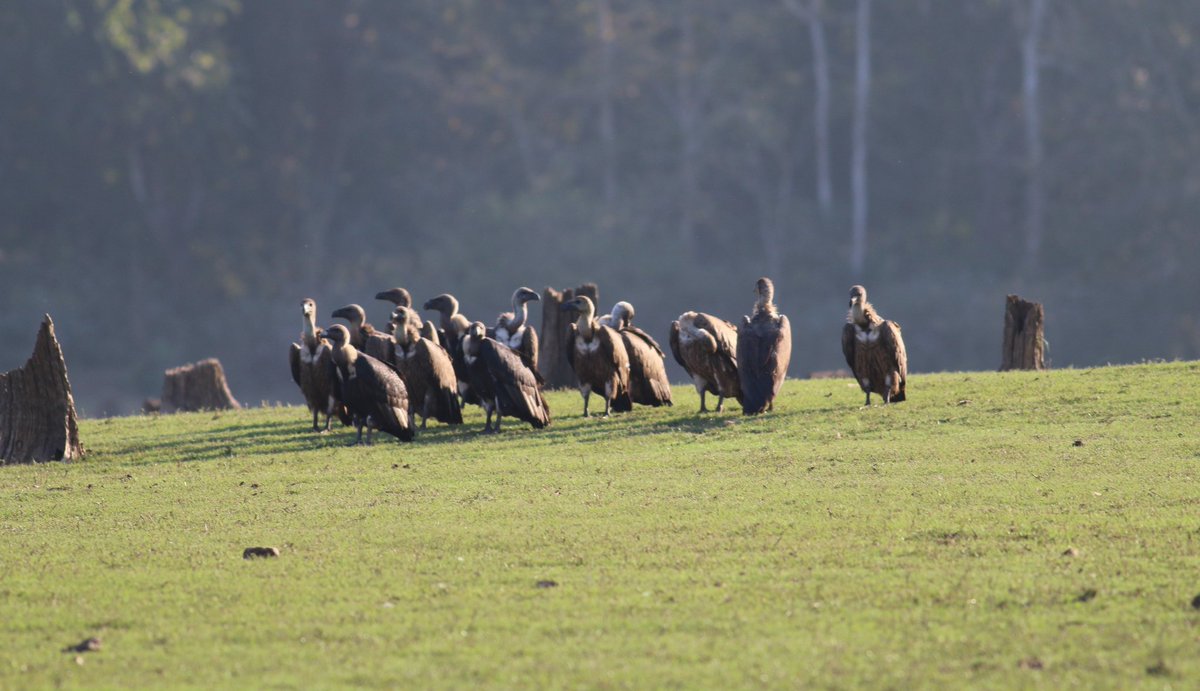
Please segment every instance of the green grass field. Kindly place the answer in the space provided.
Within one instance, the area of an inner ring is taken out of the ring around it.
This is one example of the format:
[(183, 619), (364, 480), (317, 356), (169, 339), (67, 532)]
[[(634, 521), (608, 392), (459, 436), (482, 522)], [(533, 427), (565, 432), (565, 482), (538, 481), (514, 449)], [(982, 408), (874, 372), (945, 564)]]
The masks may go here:
[[(90, 452), (83, 463), (0, 467), (0, 688), (101, 687), (708, 687), (1100, 687), (1195, 688), (1200, 685), (1200, 558), (1200, 363), (1182, 363), (1036, 373), (915, 375), (906, 404), (865, 409), (850, 380), (789, 381), (772, 415), (747, 420), (736, 413), (698, 415), (695, 391), (678, 386), (675, 407), (585, 421), (575, 392), (549, 396), (556, 422), (541, 433), (513, 425), (500, 437), (479, 436), (482, 416), (473, 408), (466, 428), (430, 427), (415, 444), (349, 448), (350, 430), (314, 436), (303, 408), (84, 421), (81, 435)], [(278, 559), (242, 560), (243, 547), (278, 546)], [(102, 651), (77, 654), (62, 649), (92, 635), (102, 639)]]

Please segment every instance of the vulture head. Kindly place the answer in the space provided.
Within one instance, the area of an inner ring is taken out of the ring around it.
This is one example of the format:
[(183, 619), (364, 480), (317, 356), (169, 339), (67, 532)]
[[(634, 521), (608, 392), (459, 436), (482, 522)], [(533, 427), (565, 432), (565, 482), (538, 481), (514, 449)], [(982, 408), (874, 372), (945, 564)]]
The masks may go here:
[(422, 321), (417, 313), (409, 307), (403, 306), (399, 306), (393, 312), (391, 316), (391, 322), (395, 327), (394, 332), (398, 340), (402, 338), (405, 343), (410, 341), (409, 335), (416, 335), (419, 331), (422, 325)]
[(594, 316), (595, 309), (591, 299), (586, 296), (577, 296), (571, 300), (562, 304), (560, 308), (561, 311), (569, 311), (573, 310), (579, 312), (581, 316), (589, 320)]
[(468, 328), (463, 341), (463, 349), (466, 354), (473, 357), (478, 356), (480, 345), (486, 336), (486, 327), (482, 321), (474, 321)]
[(340, 324), (332, 326), (326, 330), (325, 335), (335, 349), (339, 349), (349, 343), (349, 332), (347, 328)]
[(514, 305), (521, 305), (533, 301), (540, 301), (540, 295), (531, 289), (526, 287), (520, 287), (514, 292), (512, 300)]
[(610, 314), (600, 319), (603, 324), (619, 330), (630, 325), (635, 314), (635, 310), (631, 303), (624, 301), (619, 301), (614, 306)]
[(865, 287), (858, 285), (853, 285), (850, 290), (850, 300), (849, 305), (852, 309), (857, 305), (861, 306), (866, 303), (867, 295)]
[(755, 294), (760, 304), (768, 304), (773, 302), (774, 290), (773, 282), (768, 277), (762, 277), (756, 282), (755, 289)]
[(412, 301), (411, 294), (405, 289), (401, 287), (396, 287), (391, 289), (377, 293), (375, 299), (390, 302), (396, 306), (408, 308), (412, 306)]
[(357, 328), (362, 326), (365, 321), (366, 317), (364, 309), (360, 306), (356, 304), (351, 304), (335, 310), (332, 314), (332, 318), (339, 318), (344, 319)]
[(302, 301), (302, 314), (306, 319), (311, 318), (315, 319), (316, 311), (316, 305), (314, 300), (310, 298), (307, 298)]
[(423, 306), (424, 310), (438, 311), (444, 315), (449, 316), (457, 313), (459, 304), (456, 298), (450, 294), (446, 293), (437, 296), (426, 301)]

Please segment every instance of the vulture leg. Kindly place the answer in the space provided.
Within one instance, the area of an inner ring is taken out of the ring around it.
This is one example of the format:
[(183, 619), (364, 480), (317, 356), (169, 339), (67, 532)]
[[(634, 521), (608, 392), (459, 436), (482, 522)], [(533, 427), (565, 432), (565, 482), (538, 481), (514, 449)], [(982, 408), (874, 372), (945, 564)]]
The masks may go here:
[(499, 405), (497, 405), (497, 411), (495, 429), (494, 427), (495, 431), (498, 435), (501, 431), (501, 420), (502, 414), (501, 416)]
[(372, 446), (372, 436), (373, 430), (369, 423), (366, 427), (367, 432), (366, 433), (366, 446)]
[(704, 413), (708, 412), (706, 405), (706, 390), (701, 388), (700, 393), (700, 408), (699, 412)]
[(589, 412), (589, 408), (590, 390), (583, 393), (584, 406), (583, 415), (586, 418), (590, 416)]
[(486, 415), (486, 423), (485, 427), (483, 431), (484, 434), (490, 434), (494, 433), (492, 425), (492, 409), (489, 407), (485, 409)]
[(870, 392), (868, 389), (866, 393), (866, 398), (865, 407), (870, 407)]
[(604, 398), (605, 404), (605, 408), (603, 417), (607, 418), (610, 416), (610, 412), (612, 399), (607, 397)]
[(357, 446), (362, 445), (363, 441), (362, 439), (363, 433), (363, 425), (361, 420), (357, 415), (354, 420), (355, 425), (357, 430), (357, 436), (355, 442), (350, 446)]
[(313, 431), (318, 433), (321, 431), (319, 425), (319, 411), (315, 410), (313, 412)]
[(718, 394), (718, 401), (716, 409), (718, 413), (724, 412), (724, 396)]

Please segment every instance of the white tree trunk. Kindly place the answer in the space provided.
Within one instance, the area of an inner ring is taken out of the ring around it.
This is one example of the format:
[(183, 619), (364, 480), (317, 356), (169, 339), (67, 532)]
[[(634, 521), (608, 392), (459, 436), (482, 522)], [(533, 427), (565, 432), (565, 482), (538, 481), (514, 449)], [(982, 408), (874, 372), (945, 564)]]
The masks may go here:
[(693, 18), (685, 7), (681, 19), (681, 34), (676, 70), (675, 111), (680, 130), (679, 172), (680, 178), (680, 209), (678, 233), (679, 250), (688, 258), (693, 256), (696, 244), (695, 237), (696, 214), (695, 207), (698, 202), (698, 182), (697, 161), (701, 148), (701, 119), (700, 106), (695, 90), (696, 59)]
[(831, 148), (830, 125), (831, 91), (829, 60), (823, 18), (823, 0), (809, 0), (806, 5), (801, 5), (799, 0), (784, 0), (785, 7), (808, 25), (812, 54), (814, 82), (814, 134), (816, 158), (816, 194), (821, 221), (827, 224), (831, 217), (834, 202), (831, 167)]
[(870, 26), (871, 0), (858, 0), (856, 23), (856, 68), (855, 91), (852, 130), (852, 159), (851, 163), (852, 213), (850, 268), (854, 277), (860, 278), (864, 272), (867, 249), (868, 212), (867, 163), (868, 146), (867, 129), (871, 75), (870, 54)]
[(599, 126), (599, 134), (602, 146), (603, 184), (604, 201), (610, 210), (615, 205), (617, 193), (616, 170), (616, 138), (613, 96), (613, 62), (615, 51), (615, 29), (609, 0), (596, 0), (598, 37), (600, 42), (600, 71), (598, 83), (598, 95), (600, 103)]
[(1024, 29), (1021, 48), (1023, 109), (1025, 142), (1026, 186), (1024, 265), (1028, 272), (1035, 268), (1040, 254), (1044, 231), (1045, 188), (1044, 183), (1044, 152), (1041, 127), (1040, 86), (1040, 47), (1046, 4), (1045, 0), (1029, 0), (1028, 14)]

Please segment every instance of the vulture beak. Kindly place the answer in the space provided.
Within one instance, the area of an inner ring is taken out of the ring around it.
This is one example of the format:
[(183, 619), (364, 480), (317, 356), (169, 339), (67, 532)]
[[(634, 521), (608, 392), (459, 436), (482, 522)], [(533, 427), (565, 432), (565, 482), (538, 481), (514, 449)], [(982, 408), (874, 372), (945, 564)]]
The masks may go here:
[(531, 290), (527, 290), (522, 293), (522, 296), (526, 302), (533, 301), (540, 301), (540, 297), (539, 294)]
[(352, 312), (348, 307), (344, 307), (336, 310), (331, 314), (331, 318), (339, 318), (348, 319), (352, 316)]
[(426, 301), (423, 305), (423, 310), (434, 310), (437, 308), (433, 304), (435, 300), (431, 299)]

